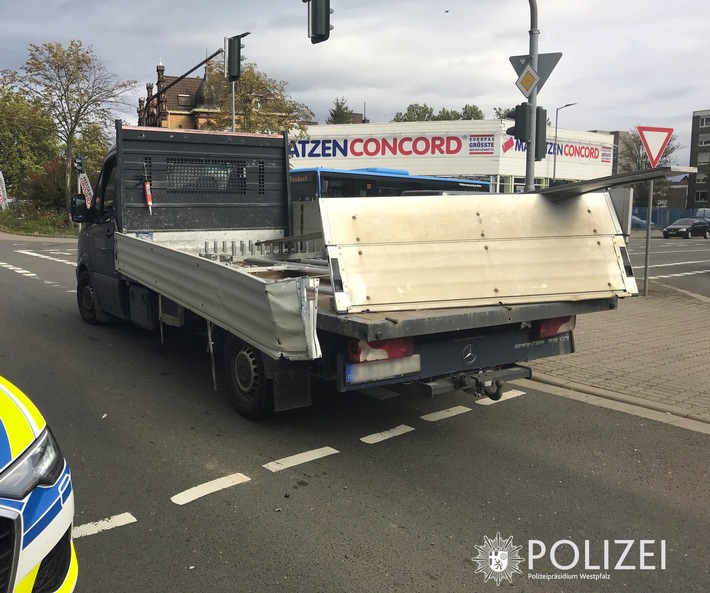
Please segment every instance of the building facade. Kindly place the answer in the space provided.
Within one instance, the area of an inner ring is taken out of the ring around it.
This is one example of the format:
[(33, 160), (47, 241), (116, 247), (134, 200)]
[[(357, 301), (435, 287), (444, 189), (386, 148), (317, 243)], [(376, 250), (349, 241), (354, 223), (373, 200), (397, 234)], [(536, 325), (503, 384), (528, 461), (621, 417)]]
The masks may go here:
[[(349, 169), (374, 167), (406, 170), (413, 174), (484, 179), (493, 183), (494, 191), (506, 193), (524, 191), (525, 181), (527, 144), (508, 135), (505, 130), (515, 123), (510, 120), (457, 120), (453, 121), (397, 122), (360, 125), (355, 124), (310, 126), (304, 139), (293, 140), (291, 146), (291, 163), (294, 168), (320, 167)], [(547, 131), (547, 157), (535, 164), (535, 183), (537, 187), (547, 187), (552, 179), (573, 181), (612, 175), (614, 140), (612, 134), (558, 129), (556, 144), (553, 140), (554, 128)]]
[(710, 207), (709, 195), (710, 189), (710, 109), (693, 112), (691, 132), (690, 159), (690, 167), (698, 167), (698, 173), (690, 175), (688, 193), (688, 208)]
[(210, 96), (206, 76), (200, 77), (183, 77), (165, 76), (165, 66), (159, 64), (156, 69), (157, 75), (157, 81), (155, 87), (151, 82), (146, 85), (147, 98), (139, 98), (138, 112), (138, 125), (144, 126), (183, 129), (202, 129), (219, 111), (214, 96)]

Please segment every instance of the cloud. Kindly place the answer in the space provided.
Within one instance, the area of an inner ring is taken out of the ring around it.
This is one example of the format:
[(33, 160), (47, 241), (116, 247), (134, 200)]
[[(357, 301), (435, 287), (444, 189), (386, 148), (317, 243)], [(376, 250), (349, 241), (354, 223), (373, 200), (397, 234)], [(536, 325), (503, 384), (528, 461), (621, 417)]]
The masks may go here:
[[(448, 0), (445, 5), (427, 0), (331, 0), (333, 30), (329, 41), (313, 46), (307, 37), (307, 6), (298, 0), (214, 0), (208, 4), (178, 0), (148, 3), (130, 0), (115, 4), (83, 0), (27, 0), (3, 6), (4, 49), (0, 57), (0, 68), (19, 69), (27, 57), (28, 45), (55, 41), (65, 44), (73, 38), (92, 46), (109, 70), (123, 79), (138, 79), (142, 86), (155, 80), (155, 66), (161, 59), (170, 75), (180, 75), (222, 46), (224, 37), (250, 31), (243, 54), (270, 77), (288, 82), (288, 93), (314, 110), (318, 119), (325, 120), (336, 96), (346, 98), (350, 107), (358, 112), (367, 104), (367, 115), (374, 121), (388, 121), (411, 103), (426, 103), (435, 109), (459, 109), (466, 103), (478, 105), (490, 118), (495, 107), (511, 107), (525, 99), (515, 86), (516, 75), (507, 58), (529, 52), (530, 4), (524, 0)], [(639, 123), (675, 127), (681, 145), (689, 145), (692, 111), (710, 108), (708, 83), (703, 74), (710, 43), (697, 0), (676, 0), (671, 11), (663, 0), (596, 0), (592, 3), (563, 0), (538, 1), (539, 51), (564, 53), (537, 100), (553, 114), (556, 107), (574, 101), (577, 105), (560, 114), (560, 126), (575, 129), (629, 129)]]

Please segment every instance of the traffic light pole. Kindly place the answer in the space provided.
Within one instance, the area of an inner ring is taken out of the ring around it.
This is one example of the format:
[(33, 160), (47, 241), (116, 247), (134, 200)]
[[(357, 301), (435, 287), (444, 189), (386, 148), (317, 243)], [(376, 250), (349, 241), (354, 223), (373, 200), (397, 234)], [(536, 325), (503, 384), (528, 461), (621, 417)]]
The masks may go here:
[[(536, 133), (537, 103), (537, 84), (535, 84), (529, 96), (528, 101), (531, 107), (531, 137), (527, 147), (526, 158), (525, 190), (528, 192), (534, 191), (535, 187), (534, 182), (535, 160)], [(536, 73), (538, 72), (538, 38), (539, 36), (538, 23), (537, 0), (529, 0), (530, 5), (531, 19), (529, 49), (531, 66)]]

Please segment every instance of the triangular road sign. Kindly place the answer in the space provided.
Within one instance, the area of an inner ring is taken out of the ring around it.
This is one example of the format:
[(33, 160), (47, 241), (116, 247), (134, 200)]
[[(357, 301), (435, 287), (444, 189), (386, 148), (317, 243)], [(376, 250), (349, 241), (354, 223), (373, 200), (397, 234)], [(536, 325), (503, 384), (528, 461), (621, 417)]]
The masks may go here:
[(669, 143), (674, 130), (671, 128), (665, 128), (646, 126), (637, 126), (638, 132), (652, 167), (656, 167)]
[[(538, 67), (536, 73), (539, 78), (537, 85), (538, 92), (540, 91), (562, 56), (562, 53), (558, 52), (556, 53), (544, 53), (538, 55)], [(531, 57), (528, 55), (520, 55), (518, 56), (510, 56), (509, 59), (517, 75), (522, 78), (523, 72), (531, 62)]]

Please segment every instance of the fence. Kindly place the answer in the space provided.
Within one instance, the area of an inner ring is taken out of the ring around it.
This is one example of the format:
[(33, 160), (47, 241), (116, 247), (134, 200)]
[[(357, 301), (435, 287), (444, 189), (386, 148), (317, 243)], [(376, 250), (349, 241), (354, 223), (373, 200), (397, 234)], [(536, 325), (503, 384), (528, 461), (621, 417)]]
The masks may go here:
[[(667, 208), (655, 207), (651, 209), (651, 220), (654, 224), (656, 228), (661, 228), (666, 226), (681, 218), (696, 216), (696, 209), (678, 208)], [(644, 207), (633, 207), (632, 214), (644, 220), (648, 220), (648, 208)]]

